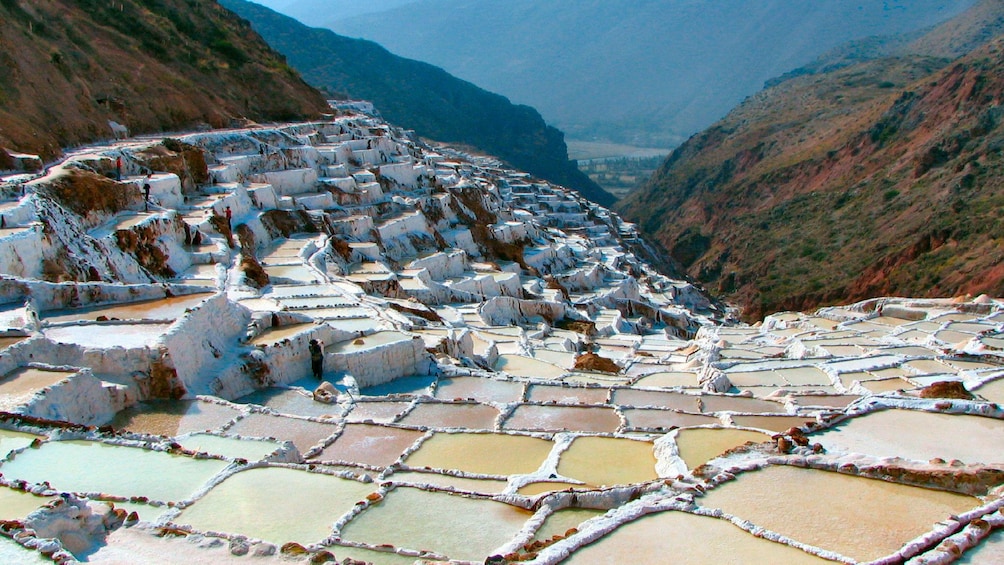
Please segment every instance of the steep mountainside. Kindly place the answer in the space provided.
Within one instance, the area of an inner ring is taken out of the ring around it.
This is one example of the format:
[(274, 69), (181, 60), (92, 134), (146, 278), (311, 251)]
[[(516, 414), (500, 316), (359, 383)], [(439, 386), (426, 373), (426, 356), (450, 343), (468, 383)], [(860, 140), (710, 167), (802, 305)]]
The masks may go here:
[(461, 78), (534, 107), (572, 139), (611, 141), (649, 147), (672, 147), (719, 119), (744, 98), (758, 91), (767, 79), (805, 64), (822, 53), (851, 39), (913, 31), (944, 21), (973, 4), (974, 0), (803, 1), (795, 0), (503, 0), (472, 2), (468, 0), (419, 0), (390, 10), (346, 19), (337, 10), (300, 10), (314, 0), (292, 0), (284, 10), (310, 25), (327, 26), (341, 34), (375, 40), (397, 54), (432, 63)]
[(747, 320), (770, 310), (811, 308), (822, 303), (891, 294), (927, 296), (973, 293), (1004, 294), (1004, 112), (1000, 107), (1004, 93), (1004, 40), (999, 39), (946, 67), (944, 60), (915, 57), (882, 59), (847, 67), (829, 74), (797, 77), (753, 97), (708, 130), (694, 136), (670, 156), (648, 185), (622, 203), (620, 209), (669, 250), (690, 274), (743, 307)]
[(849, 42), (823, 54), (811, 63), (768, 81), (766, 86), (773, 86), (791, 77), (832, 71), (838, 68), (864, 61), (885, 57), (919, 55), (952, 59), (964, 56), (1004, 32), (1004, 0), (981, 0), (960, 15), (931, 28), (905, 34), (874, 36)]
[(436, 67), (394, 55), (372, 42), (341, 37), (326, 29), (309, 28), (290, 18), (245, 0), (222, 0), (222, 4), (250, 21), (255, 28), (270, 44), (283, 53), (310, 83), (334, 93), (373, 101), (388, 121), (414, 130), (423, 136), (444, 142), (465, 144), (494, 155), (519, 168), (555, 183), (575, 189), (591, 200), (602, 205), (610, 205), (615, 199), (577, 169), (568, 156), (563, 134), (546, 124), (538, 112), (530, 107), (512, 104), (505, 97), (485, 91)]
[(0, 146), (54, 157), (67, 145), (112, 137), (108, 119), (127, 125), (133, 133), (189, 128), (203, 122), (220, 127), (242, 116), (254, 120), (285, 120), (316, 116), (328, 107), (322, 96), (307, 84), (249, 26), (213, 2), (194, 2), (190, 0), (115, 0), (52, 0), (48, 1), (4, 0), (0, 2)]

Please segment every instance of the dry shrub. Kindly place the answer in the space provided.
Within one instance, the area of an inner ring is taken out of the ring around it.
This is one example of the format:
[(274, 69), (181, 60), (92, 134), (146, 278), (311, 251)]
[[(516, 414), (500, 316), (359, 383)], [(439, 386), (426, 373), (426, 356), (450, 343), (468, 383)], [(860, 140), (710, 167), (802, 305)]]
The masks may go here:
[(596, 371), (610, 373), (620, 373), (620, 367), (611, 360), (594, 353), (588, 352), (576, 358), (574, 368), (578, 370)]
[(572, 331), (588, 336), (594, 335), (596, 326), (594, 322), (585, 320), (574, 320), (565, 318), (554, 323), (555, 327), (565, 330)]
[(440, 323), (444, 320), (435, 311), (418, 304), (413, 308), (394, 302), (387, 302), (391, 309), (404, 313), (413, 315), (431, 322), (436, 322)]
[(938, 381), (920, 390), (920, 398), (939, 398), (954, 399), (971, 400), (975, 398), (964, 386), (963, 383), (956, 381)]
[(352, 254), (352, 249), (348, 242), (336, 236), (331, 236), (329, 240), (333, 250), (345, 260), (349, 261)]
[(264, 212), (261, 216), (262, 223), (268, 231), (274, 237), (288, 237), (293, 234), (298, 233), (319, 233), (321, 230), (314, 222), (313, 218), (306, 212), (302, 210), (295, 210), (291, 211), (274, 209)]
[(160, 144), (152, 146), (141, 151), (136, 154), (137, 159), (146, 167), (152, 171), (161, 171), (175, 174), (180, 178), (184, 189), (191, 190), (197, 185), (207, 183), (210, 178), (208, 167), (204, 151), (199, 147), (173, 139), (167, 138)]
[(171, 278), (177, 274), (167, 264), (169, 257), (158, 243), (160, 232), (149, 225), (145, 225), (122, 230), (116, 230), (115, 239), (118, 246), (122, 251), (133, 256), (142, 267), (152, 274), (164, 278)]
[(246, 253), (253, 253), (256, 248), (256, 239), (254, 234), (250, 227), (245, 224), (241, 224), (236, 227), (236, 233), (242, 249)]
[(263, 288), (269, 284), (270, 278), (258, 260), (251, 254), (242, 251), (240, 268), (245, 274), (246, 279), (257, 288)]
[(209, 219), (209, 221), (216, 231), (226, 238), (229, 248), (233, 249), (235, 245), (232, 230), (230, 223), (226, 218), (226, 217), (214, 214)]

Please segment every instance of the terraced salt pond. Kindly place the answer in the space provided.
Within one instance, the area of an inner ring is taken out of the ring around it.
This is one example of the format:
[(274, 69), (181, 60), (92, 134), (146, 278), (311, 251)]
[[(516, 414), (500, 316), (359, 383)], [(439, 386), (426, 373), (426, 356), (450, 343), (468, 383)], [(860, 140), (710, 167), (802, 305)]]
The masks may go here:
[(201, 530), (235, 532), (278, 543), (294, 541), (304, 544), (317, 542), (331, 535), (334, 523), (374, 489), (372, 485), (308, 471), (282, 468), (258, 468), (239, 472), (229, 477), (185, 510), (174, 520), (178, 523), (191, 525)]
[(70, 377), (73, 373), (26, 367), (14, 370), (0, 378), (0, 410), (13, 410), (19, 405), (29, 400), (32, 395), (46, 388), (56, 384)]
[(210, 430), (218, 430), (239, 416), (240, 412), (230, 407), (209, 402), (183, 400), (179, 401), (158, 401), (138, 404), (118, 413), (111, 423), (114, 427), (134, 432), (169, 437), (175, 437), (189, 433)]
[[(656, 479), (655, 464), (656, 460), (653, 451), (653, 445), (649, 442), (618, 438), (585, 436), (576, 438), (568, 449), (562, 454), (558, 466), (558, 474), (596, 486), (621, 485), (642, 482)], [(596, 465), (597, 460), (605, 461), (605, 465)]]
[(365, 510), (357, 517), (351, 520), (342, 532), (343, 539), (373, 544), (389, 543), (399, 548), (427, 549), (454, 559), (479, 561), (510, 540), (523, 526), (532, 513), (499, 502), (475, 499), (442, 493), (430, 492), (399, 486), (377, 504)]
[(566, 371), (558, 366), (539, 360), (523, 356), (506, 354), (507, 355), (500, 355), (498, 361), (495, 366), (495, 370), (504, 372), (514, 376), (547, 379), (555, 379), (563, 375)]
[(405, 459), (405, 464), (412, 468), (426, 467), (436, 469), (450, 469), (474, 474), (502, 476), (535, 472), (553, 448), (553, 444), (548, 440), (527, 436), (496, 434), (463, 434), (437, 433), (421, 444), (420, 448)]
[(31, 512), (50, 501), (52, 498), (39, 496), (26, 492), (5, 487), (0, 487), (0, 520), (15, 520), (24, 518)]
[(756, 537), (723, 520), (681, 512), (667, 511), (643, 517), (621, 526), (600, 540), (576, 551), (565, 563), (585, 565), (595, 563), (661, 563), (671, 554), (673, 563), (700, 565), (711, 563), (742, 565), (749, 563), (824, 564), (832, 562), (791, 547)]
[(44, 336), (55, 342), (60, 343), (100, 348), (142, 348), (151, 346), (166, 333), (170, 325), (157, 323), (135, 324), (98, 323), (94, 324), (54, 327), (44, 330)]
[(770, 436), (761, 433), (741, 430), (714, 428), (693, 428), (679, 431), (676, 438), (679, 454), (690, 469), (694, 469), (733, 448), (746, 444), (747, 442), (760, 443), (770, 440)]
[(212, 295), (208, 293), (199, 293), (123, 304), (109, 305), (45, 312), (42, 319), (49, 324), (84, 321), (93, 321), (97, 318), (102, 316), (108, 319), (133, 320), (174, 320), (182, 316), (189, 309), (195, 307)]
[(720, 509), (795, 540), (861, 561), (874, 560), (894, 552), (907, 542), (931, 530), (936, 522), (978, 506), (981, 501), (972, 497), (829, 472), (822, 472), (786, 466), (774, 466), (758, 471), (746, 473), (711, 491), (697, 502), (703, 507)]
[(870, 454), (879, 457), (891, 457), (896, 456), (925, 462), (936, 457), (948, 460), (957, 459), (965, 462), (1004, 465), (1004, 450), (987, 450), (988, 445), (1004, 446), (1004, 420), (976, 416), (933, 413), (914, 410), (880, 410), (851, 420), (841, 425), (813, 437), (828, 449)]
[[(67, 492), (90, 493), (103, 493), (116, 496), (133, 497), (145, 496), (158, 501), (180, 501), (189, 497), (227, 466), (227, 462), (211, 459), (199, 459), (138, 448), (109, 445), (98, 441), (48, 441), (39, 448), (25, 451), (0, 465), (0, 471), (7, 480), (23, 480), (33, 483), (48, 481), (53, 487)], [(67, 465), (66, 461), (73, 461), (74, 465)]]

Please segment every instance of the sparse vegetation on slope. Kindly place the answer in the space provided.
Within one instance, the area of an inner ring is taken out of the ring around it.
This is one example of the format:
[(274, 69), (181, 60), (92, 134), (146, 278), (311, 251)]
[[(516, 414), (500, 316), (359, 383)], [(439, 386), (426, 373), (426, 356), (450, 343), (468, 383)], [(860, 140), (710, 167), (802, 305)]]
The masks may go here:
[(250, 27), (214, 2), (183, 0), (54, 1), (2, 0), (0, 10), (0, 146), (53, 158), (65, 146), (112, 137), (108, 119), (125, 125), (134, 133), (191, 128), (199, 124), (225, 126), (238, 117), (254, 120), (287, 120), (315, 116), (328, 108), (322, 96), (306, 84)]
[(695, 136), (671, 155), (647, 186), (624, 201), (621, 210), (673, 253), (689, 274), (743, 307), (747, 320), (775, 310), (812, 308), (821, 304), (889, 294), (928, 296), (987, 293), (1004, 295), (1004, 175), (1002, 114), (999, 107), (1004, 93), (1004, 44), (999, 40), (947, 67), (944, 60), (919, 57), (884, 59), (847, 67), (830, 74), (798, 77), (753, 97), (713, 127)]

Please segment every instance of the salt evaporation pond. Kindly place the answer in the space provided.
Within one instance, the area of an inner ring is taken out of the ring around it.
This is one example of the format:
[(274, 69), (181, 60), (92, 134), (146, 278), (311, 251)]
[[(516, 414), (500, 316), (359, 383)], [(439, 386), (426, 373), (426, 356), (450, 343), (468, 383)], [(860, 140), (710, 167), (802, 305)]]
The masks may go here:
[(699, 386), (698, 377), (695, 373), (679, 372), (658, 372), (646, 375), (635, 382), (635, 386), (643, 387), (662, 388), (685, 387), (695, 387)]
[(208, 402), (188, 400), (169, 401), (162, 400), (141, 403), (119, 412), (110, 424), (117, 429), (122, 429), (134, 432), (171, 437), (193, 432), (220, 429), (241, 413), (227, 406)]
[(601, 563), (671, 563), (686, 565), (727, 564), (744, 565), (752, 563), (819, 564), (834, 563), (795, 548), (754, 536), (724, 520), (676, 511), (666, 511), (642, 517), (621, 526), (599, 540), (574, 552), (564, 563), (583, 565)]
[[(584, 436), (575, 438), (568, 449), (561, 454), (558, 466), (558, 473), (562, 476), (578, 480), (597, 487), (644, 482), (659, 478), (654, 469), (656, 461), (652, 443), (630, 439)], [(604, 465), (598, 465), (597, 461), (603, 461)]]
[(850, 420), (824, 432), (814, 435), (814, 439), (829, 450), (846, 451), (869, 454), (879, 457), (899, 457), (921, 461), (928, 461), (934, 458), (957, 459), (967, 463), (1004, 464), (1004, 449), (988, 449), (988, 446), (1004, 446), (1004, 420), (966, 415), (953, 415), (910, 410), (889, 409), (876, 411)]
[(278, 443), (264, 440), (240, 440), (233, 438), (207, 434), (193, 434), (178, 439), (178, 443), (184, 448), (196, 452), (203, 452), (224, 457), (230, 459), (242, 459), (250, 461), (258, 461), (275, 452), (281, 447)]
[(1004, 378), (1001, 378), (985, 384), (973, 390), (974, 393), (986, 399), (991, 402), (1001, 405), (1004, 405)]
[(63, 371), (57, 371), (28, 367), (23, 367), (12, 371), (0, 378), (0, 409), (7, 410), (12, 410), (25, 402), (38, 391), (55, 384), (69, 377), (74, 373)]
[(279, 327), (269, 328), (250, 341), (250, 345), (257, 346), (271, 346), (283, 341), (312, 328), (317, 327), (312, 323), (303, 323)]
[(350, 422), (364, 422), (368, 421), (380, 423), (389, 423), (393, 422), (411, 406), (411, 402), (389, 401), (375, 401), (371, 402), (357, 401), (352, 406), (351, 410), (346, 418)]
[(770, 441), (770, 436), (762, 433), (742, 430), (719, 428), (692, 428), (680, 430), (677, 434), (676, 441), (680, 456), (684, 461), (689, 469), (694, 469), (727, 451), (750, 442), (759, 443)]
[(976, 548), (964, 554), (961, 559), (957, 562), (961, 565), (997, 564), (1004, 563), (1004, 530), (998, 529), (993, 532)]
[(438, 403), (424, 402), (416, 405), (399, 423), (402, 425), (433, 428), (463, 428), (475, 430), (493, 430), (500, 412), (494, 407), (482, 404), (468, 403)]
[(497, 371), (502, 371), (514, 376), (522, 377), (546, 379), (555, 379), (563, 375), (567, 371), (550, 363), (519, 355), (506, 354), (500, 355), (494, 368)]
[(52, 561), (44, 557), (38, 552), (24, 548), (16, 542), (4, 536), (0, 536), (0, 562), (5, 563), (24, 565), (51, 565)]
[(331, 353), (348, 353), (411, 340), (412, 336), (404, 333), (393, 331), (381, 331), (365, 337), (340, 342), (330, 345), (326, 348), (326, 352)]
[(283, 441), (291, 441), (301, 453), (307, 453), (310, 449), (332, 435), (337, 431), (337, 427), (333, 424), (255, 413), (247, 415), (225, 430), (225, 434), (248, 437), (267, 438), (273, 438)]
[(783, 466), (773, 466), (762, 470), (740, 474), (737, 478), (710, 491), (696, 502), (704, 508), (717, 508), (800, 542), (838, 553), (859, 561), (870, 561), (893, 553), (905, 543), (933, 529), (935, 523), (978, 506), (981, 502), (973, 497), (830, 472)]
[(46, 337), (55, 342), (95, 348), (109, 348), (120, 347), (128, 349), (150, 347), (162, 336), (166, 333), (170, 325), (157, 323), (135, 324), (95, 323), (94, 324), (78, 325), (46, 328), (43, 332)]
[(430, 386), (438, 380), (435, 376), (415, 375), (416, 376), (403, 377), (390, 382), (375, 386), (361, 389), (360, 394), (367, 396), (410, 395), (419, 395), (428, 394)]
[(0, 459), (4, 458), (12, 451), (31, 445), (34, 440), (39, 437), (31, 434), (20, 432), (0, 429)]
[(475, 479), (430, 472), (403, 471), (394, 473), (387, 479), (396, 483), (420, 486), (429, 485), (452, 489), (457, 491), (491, 495), (502, 493), (508, 485), (507, 481), (488, 479)]
[(553, 402), (561, 404), (605, 404), (610, 389), (602, 388), (596, 388), (561, 386), (534, 385), (528, 388), (527, 398), (529, 401), (542, 403)]
[(547, 540), (556, 535), (564, 536), (571, 528), (576, 528), (587, 520), (603, 515), (604, 511), (600, 510), (580, 508), (568, 508), (554, 512), (547, 517), (544, 522), (535, 534), (534, 539)]
[(553, 447), (552, 442), (534, 437), (502, 434), (448, 433), (435, 433), (404, 461), (406, 465), (413, 468), (428, 467), (438, 469), (452, 469), (469, 473), (500, 476), (532, 473), (538, 469)]
[(342, 539), (373, 544), (389, 543), (399, 548), (432, 550), (453, 559), (479, 561), (507, 542), (521, 529), (532, 513), (506, 504), (489, 500), (481, 500), (399, 486), (377, 504), (365, 510), (358, 516), (352, 519), (342, 531)]
[(453, 399), (471, 399), (485, 403), (493, 402), (506, 403), (519, 401), (523, 395), (524, 383), (474, 377), (459, 377), (439, 380), (435, 397), (446, 400)]
[(405, 450), (426, 434), (419, 431), (365, 424), (348, 424), (332, 444), (326, 447), (316, 459), (320, 461), (338, 461), (380, 467), (385, 467), (397, 461)]
[(621, 411), (627, 422), (626, 428), (639, 429), (666, 430), (674, 428), (678, 428), (717, 424), (721, 423), (717, 417), (708, 415), (684, 413), (666, 409), (626, 408)]
[(254, 404), (266, 407), (283, 414), (311, 417), (328, 417), (341, 414), (342, 409), (337, 405), (321, 403), (314, 400), (312, 394), (303, 389), (285, 388), (268, 388), (260, 390), (237, 399), (232, 402), (239, 404)]
[(92, 321), (101, 316), (111, 319), (130, 320), (174, 320), (184, 315), (187, 310), (195, 307), (212, 295), (208, 292), (153, 300), (149, 300), (130, 303), (53, 311), (44, 313), (43, 318), (46, 322), (52, 324), (64, 322), (85, 321)]
[[(321, 562), (327, 555), (394, 564), (449, 557), (481, 562), (492, 553), (513, 551), (542, 565), (560, 562), (727, 562), (815, 563), (814, 549), (786, 546), (780, 535), (855, 559), (881, 557), (950, 516), (1000, 497), (1000, 485), (984, 485), (1000, 464), (1000, 408), (987, 403), (919, 399), (915, 392), (873, 398), (869, 393), (913, 389), (946, 379), (958, 380), (993, 402), (1001, 403), (1002, 302), (880, 298), (811, 314), (780, 313), (757, 327), (721, 326), (722, 314), (689, 285), (655, 273), (621, 245), (635, 228), (555, 187), (504, 171), (485, 159), (423, 154), (424, 146), (362, 118), (339, 116), (338, 134), (321, 151), (286, 146), (329, 136), (330, 125), (302, 124), (289, 129), (197, 134), (217, 177), (232, 179), (271, 165), (254, 150), (262, 142), (284, 146), (281, 167), (318, 163), (320, 175), (374, 177), (357, 168), (377, 153), (354, 154), (350, 146), (395, 145), (402, 160), (443, 172), (432, 195), (424, 183), (394, 182), (393, 194), (340, 194), (336, 182), (282, 210), (267, 210), (273, 185), (249, 185), (221, 182), (198, 195), (185, 188), (191, 222), (207, 245), (181, 247), (185, 283), (222, 286), (219, 292), (59, 311), (66, 296), (123, 296), (120, 281), (52, 285), (15, 281), (0, 312), (1, 339), (8, 376), (0, 381), (0, 402), (45, 413), (48, 402), (68, 397), (58, 412), (73, 423), (110, 424), (118, 431), (51, 424), (18, 415), (4, 415), (2, 426), (43, 435), (0, 431), (0, 518), (22, 518), (64, 490), (101, 499), (135, 498), (114, 505), (147, 521), (94, 535), (92, 547), (76, 556), (94, 562)], [(462, 188), (461, 203), (481, 187), (486, 210), (504, 219), (502, 238), (529, 237), (526, 258), (535, 268), (466, 253), (475, 244), (449, 193)], [(253, 229), (259, 258), (273, 280), (258, 292), (238, 275), (240, 258), (206, 219), (227, 204)], [(332, 197), (362, 214), (346, 219), (337, 212), (326, 232), (349, 240), (355, 261), (346, 265), (332, 256), (324, 234), (274, 238), (289, 213), (320, 219)], [(327, 354), (371, 359), (333, 377), (337, 398), (331, 403), (314, 401), (305, 336), (328, 341)], [(816, 437), (827, 449), (782, 451), (771, 436), (810, 421), (822, 428), (846, 420)], [(981, 499), (856, 477), (857, 472), (922, 483), (932, 467), (932, 484), (986, 493)], [(616, 374), (572, 369), (576, 352), (588, 347), (618, 362)], [(998, 531), (963, 558), (999, 562), (1001, 537)], [(597, 331), (592, 336), (557, 328), (557, 305)], [(45, 499), (2, 485), (20, 479), (51, 482)], [(0, 561), (22, 562), (37, 556), (0, 538)], [(417, 338), (429, 349), (412, 367), (394, 367)], [(380, 381), (381, 364), (412, 375), (359, 391), (356, 384)], [(149, 402), (185, 387), (187, 398), (217, 390), (227, 397)], [(417, 299), (442, 317), (390, 311)], [(117, 220), (144, 221), (147, 216), (104, 217), (94, 237), (106, 236)], [(543, 279), (548, 273), (575, 289), (567, 301)], [(309, 555), (293, 557), (277, 549), (287, 540), (306, 544)], [(134, 286), (144, 297), (166, 292), (156, 283)], [(722, 371), (735, 386), (714, 394), (725, 382), (701, 380)], [(42, 331), (34, 329), (27, 304), (42, 310)], [(414, 204), (430, 214), (428, 223), (400, 208)], [(978, 416), (912, 412), (908, 408), (986, 414)], [(556, 211), (561, 231), (539, 212)], [(473, 343), (473, 357), (451, 357)], [(195, 457), (141, 448), (181, 449)], [(341, 277), (332, 259), (355, 274)], [(31, 239), (5, 238), (16, 248)], [(82, 547), (70, 532), (66, 547)], [(270, 314), (278, 327), (260, 327)], [(155, 232), (170, 227), (146, 220)], [(497, 358), (496, 372), (481, 365)]]
[(239, 533), (280, 544), (290, 541), (306, 544), (318, 542), (331, 535), (334, 523), (375, 489), (373, 485), (298, 469), (268, 467), (245, 470), (230, 476), (174, 519), (176, 523), (190, 525), (202, 531), (218, 531)]
[[(37, 496), (30, 493), (6, 487), (0, 486), (0, 520), (16, 520), (25, 518), (31, 512), (51, 501), (50, 497)], [(1, 535), (0, 539), (6, 539)]]
[(546, 431), (613, 432), (621, 426), (621, 419), (611, 407), (594, 407), (533, 405), (525, 404), (516, 407), (503, 424), (504, 429), (513, 430)]
[(104, 444), (98, 441), (47, 441), (40, 448), (23, 451), (12, 460), (0, 464), (0, 471), (7, 480), (23, 480), (33, 483), (48, 482), (54, 488), (65, 492), (96, 493), (129, 497), (145, 496), (162, 502), (185, 500), (227, 466), (227, 462), (213, 459), (199, 459), (138, 448)]

